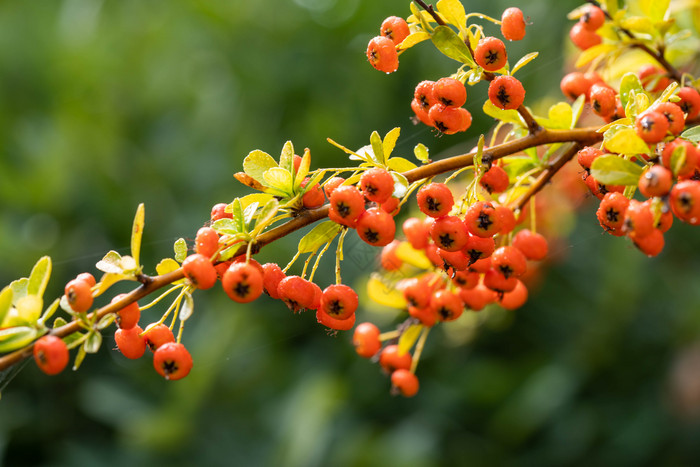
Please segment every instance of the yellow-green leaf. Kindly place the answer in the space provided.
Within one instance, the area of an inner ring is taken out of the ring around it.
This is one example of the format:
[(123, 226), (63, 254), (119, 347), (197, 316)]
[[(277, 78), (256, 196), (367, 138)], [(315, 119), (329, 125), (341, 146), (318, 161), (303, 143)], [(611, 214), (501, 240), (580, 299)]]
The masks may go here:
[(408, 49), (419, 43), (424, 41), (430, 38), (430, 34), (424, 31), (419, 31), (411, 34), (404, 39), (399, 46), (399, 49), (404, 50)]
[(679, 172), (683, 167), (686, 163), (687, 155), (686, 146), (681, 144), (673, 149), (670, 160), (670, 167), (672, 172), (674, 176), (677, 176)]
[(414, 345), (423, 329), (423, 324), (413, 324), (404, 331), (399, 338), (398, 345), (398, 355), (407, 354)]
[(420, 143), (414, 147), (414, 154), (415, 156), (419, 161), (424, 163), (429, 162), (429, 150), (424, 144)]
[(181, 322), (185, 321), (192, 315), (194, 306), (194, 302), (191, 294), (187, 292), (184, 296), (184, 300), (181, 306), (179, 314), (179, 318)]
[(404, 197), (408, 191), (409, 185), (408, 181), (406, 177), (400, 173), (396, 172), (391, 172), (392, 177), (394, 180), (394, 190), (392, 196), (399, 199)]
[(289, 171), (282, 168), (270, 168), (263, 174), (263, 178), (267, 185), (278, 190), (288, 193), (292, 192), (293, 182), (292, 174)]
[(571, 106), (565, 102), (560, 102), (550, 107), (548, 114), (549, 119), (553, 128), (562, 129), (568, 129), (571, 124), (573, 116), (573, 111)]
[(389, 158), (394, 149), (400, 134), (400, 127), (395, 127), (386, 134), (382, 143), (383, 149), (383, 153), (385, 158)]
[(13, 304), (17, 303), (17, 301), (27, 295), (29, 279), (27, 278), (21, 278), (11, 282), (10, 287), (12, 289), (13, 299)]
[(306, 149), (303, 156), (298, 170), (295, 176), (294, 187), (296, 191), (299, 188), (302, 182), (309, 172), (310, 166), (310, 161), (311, 157), (309, 149)]
[(156, 271), (158, 275), (163, 275), (172, 272), (176, 270), (180, 267), (179, 263), (171, 258), (165, 258), (159, 262), (156, 266)]
[(11, 308), (13, 300), (13, 295), (11, 287), (8, 284), (0, 293), (0, 326), (1, 326), (7, 314)]
[(513, 75), (520, 69), (536, 58), (538, 56), (538, 52), (533, 52), (524, 56), (515, 64), (510, 73), (512, 75)]
[(700, 125), (687, 129), (681, 135), (682, 138), (693, 142), (697, 144), (700, 140)]
[(23, 347), (31, 343), (39, 333), (35, 328), (27, 326), (19, 326), (0, 330), (0, 353), (9, 352)]
[(615, 132), (609, 139), (606, 131), (605, 147), (608, 151), (620, 154), (625, 154), (629, 155), (634, 154), (649, 154), (649, 148), (645, 142), (636, 134), (635, 130), (628, 128), (624, 128)]
[(264, 183), (263, 175), (267, 170), (274, 167), (278, 167), (277, 163), (271, 155), (259, 150), (254, 150), (247, 155), (243, 162), (243, 168), (245, 173), (260, 183)]
[(403, 262), (421, 269), (428, 269), (432, 268), (432, 264), (425, 254), (423, 250), (417, 250), (412, 247), (410, 243), (405, 241), (400, 243), (398, 248), (396, 250), (397, 257)]
[(438, 50), (447, 56), (461, 63), (474, 67), (476, 66), (466, 45), (464, 42), (450, 27), (441, 25), (436, 27), (433, 32), (431, 38), (432, 41)]
[(464, 7), (459, 0), (439, 0), (436, 5), (438, 12), (444, 16), (448, 21), (459, 28), (460, 30), (466, 26), (466, 15)]
[(302, 238), (299, 243), (298, 250), (301, 253), (315, 252), (323, 245), (329, 242), (339, 233), (343, 226), (341, 226), (332, 221), (328, 220), (317, 225)]
[(516, 110), (507, 110), (501, 109), (497, 107), (492, 103), (490, 99), (487, 99), (483, 106), (483, 112), (488, 115), (495, 119), (503, 121), (507, 123), (511, 123), (517, 126), (523, 127), (525, 126), (520, 116)]
[(187, 243), (183, 238), (179, 238), (174, 244), (175, 261), (182, 263), (186, 259), (187, 255)]
[[(641, 16), (632, 16), (623, 19), (620, 23), (621, 26), (626, 29), (633, 33), (653, 35), (656, 31), (652, 21), (649, 17)], [(656, 2), (659, 0), (654, 0), (652, 1)], [(578, 61), (577, 64), (578, 67)]]
[(29, 277), (29, 281), (27, 285), (27, 294), (32, 295), (43, 296), (46, 287), (50, 277), (52, 269), (52, 265), (51, 258), (47, 256), (44, 256), (37, 261), (32, 270)]
[(261, 210), (257, 218), (255, 227), (256, 229), (261, 226), (264, 226), (275, 216), (279, 209), (279, 203), (277, 199), (273, 198), (267, 202)]
[(370, 137), (370, 141), (373, 155), (374, 155), (373, 160), (374, 158), (375, 162), (381, 165), (384, 165), (386, 161), (382, 141), (380, 136), (377, 131), (373, 131)]
[(77, 371), (81, 365), (86, 355), (86, 352), (84, 346), (79, 346), (74, 361), (73, 367), (73, 371)]
[(121, 264), (121, 256), (117, 251), (112, 250), (107, 253), (102, 260), (96, 263), (96, 268), (101, 271), (106, 273), (117, 274), (121, 274), (123, 270)]
[(16, 308), (20, 317), (28, 323), (36, 323), (40, 316), (43, 308), (43, 301), (41, 297), (36, 295), (28, 295), (17, 301)]
[(291, 174), (293, 172), (294, 166), (293, 162), (294, 158), (294, 149), (293, 145), (291, 141), (287, 141), (284, 145), (281, 153), (279, 167), (287, 171)]
[(44, 312), (40, 318), (39, 323), (43, 325), (47, 320), (53, 316), (53, 315), (57, 310), (59, 306), (60, 299), (56, 298), (51, 304)]
[(576, 99), (572, 105), (572, 118), (570, 126), (571, 129), (575, 128), (584, 108), (585, 100), (585, 95), (582, 94)]
[(414, 163), (411, 162), (406, 159), (399, 157), (395, 157), (388, 160), (388, 167), (392, 170), (400, 172), (405, 172), (413, 169), (417, 167)]
[(639, 165), (615, 155), (611, 154), (607, 154), (599, 157), (594, 160), (591, 166), (591, 175), (599, 182), (608, 185), (621, 185), (636, 186), (643, 170)]
[(369, 298), (378, 304), (399, 309), (405, 309), (407, 306), (403, 293), (395, 289), (395, 287), (384, 284), (377, 276), (373, 275), (369, 280), (367, 284), (367, 290)]
[(139, 265), (140, 251), (145, 221), (145, 207), (143, 203), (139, 203), (133, 222), (131, 240), (131, 255), (134, 259), (137, 265)]
[(575, 67), (582, 67), (586, 65), (595, 59), (615, 51), (619, 47), (615, 44), (602, 43), (591, 47), (582, 52), (579, 56), (575, 64)]
[(620, 98), (622, 106), (626, 108), (630, 96), (630, 92), (634, 92), (636, 94), (644, 92), (642, 85), (638, 77), (635, 73), (629, 72), (622, 76), (620, 84)]
[(648, 18), (651, 21), (655, 22), (663, 20), (667, 10), (670, 4), (670, 0), (639, 0), (639, 4), (642, 10)]

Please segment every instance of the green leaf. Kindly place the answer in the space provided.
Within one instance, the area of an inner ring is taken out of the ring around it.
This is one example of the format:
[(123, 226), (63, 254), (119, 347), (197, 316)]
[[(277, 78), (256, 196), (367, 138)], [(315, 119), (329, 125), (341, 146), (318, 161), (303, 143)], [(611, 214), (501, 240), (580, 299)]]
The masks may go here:
[(272, 156), (260, 150), (256, 150), (249, 153), (243, 161), (243, 169), (245, 173), (260, 183), (264, 184), (263, 173), (268, 170), (268, 169), (279, 166)]
[(298, 191), (299, 187), (300, 187), (302, 182), (309, 172), (311, 155), (310, 157), (310, 150), (306, 149), (303, 156), (298, 170), (295, 177), (294, 188), (295, 191)]
[(110, 326), (116, 319), (116, 314), (112, 313), (109, 313), (101, 318), (95, 325), (98, 330), (102, 330)]
[(680, 137), (696, 144), (700, 142), (700, 125), (694, 127), (686, 129), (680, 136)]
[(526, 65), (537, 57), (539, 53), (537, 52), (533, 52), (524, 56), (515, 64), (510, 73), (512, 75), (513, 75), (520, 69)]
[(409, 352), (414, 345), (420, 335), (424, 325), (418, 324), (413, 324), (404, 331), (399, 338), (398, 345), (399, 349), (398, 350), (399, 355), (405, 354)]
[[(237, 232), (245, 232), (246, 230), (243, 210), (239, 199), (237, 197), (232, 204), (232, 220), (237, 229)], [(269, 170), (275, 170), (274, 168)]]
[(275, 216), (279, 209), (279, 203), (277, 199), (273, 198), (267, 202), (261, 210), (257, 218), (255, 226), (256, 230), (260, 226), (266, 225), (269, 220)]
[(282, 168), (270, 168), (263, 175), (264, 180), (268, 186), (279, 190), (285, 193), (291, 193), (293, 190), (293, 177), (290, 172)]
[(399, 49), (404, 50), (408, 49), (425, 40), (430, 39), (430, 34), (424, 31), (418, 31), (413, 33), (412, 33), (404, 39), (398, 47)]
[(28, 289), (29, 279), (27, 278), (21, 278), (11, 282), (10, 286), (12, 290), (13, 298), (13, 304), (18, 302), (21, 298), (25, 297), (28, 293)]
[(375, 157), (376, 162), (381, 165), (385, 165), (386, 163), (384, 149), (380, 135), (375, 131), (373, 131), (370, 137), (370, 141), (373, 153)]
[(12, 305), (13, 299), (13, 294), (12, 289), (8, 284), (0, 293), (0, 327), (4, 320)]
[(639, 0), (639, 4), (642, 10), (649, 20), (655, 22), (662, 21), (668, 9), (670, 4), (670, 0)]
[[(650, 18), (643, 16), (632, 16), (625, 18), (620, 21), (620, 26), (628, 30), (633, 33), (639, 34), (654, 35), (657, 31), (653, 23)], [(654, 0), (655, 2), (658, 0)], [(577, 64), (578, 67), (578, 61)]]
[(532, 169), (536, 166), (534, 161), (529, 157), (513, 156), (504, 158), (504, 165), (503, 167), (507, 174), (510, 180), (514, 180), (521, 175)]
[(632, 162), (612, 154), (607, 154), (599, 157), (594, 160), (591, 166), (591, 174), (598, 182), (608, 185), (623, 185), (636, 186), (643, 171), (642, 167)]
[(553, 128), (562, 129), (569, 129), (573, 118), (573, 111), (571, 106), (565, 102), (560, 102), (550, 107), (548, 113), (548, 117)]
[(612, 16), (613, 16), (617, 13), (618, 9), (618, 0), (603, 0), (601, 3), (605, 6), (605, 10)]
[(584, 108), (585, 100), (585, 95), (582, 94), (576, 99), (572, 105), (572, 119), (570, 127), (571, 129), (575, 128), (581, 115)]
[(575, 64), (576, 68), (582, 67), (588, 64), (594, 60), (609, 54), (616, 51), (619, 46), (615, 44), (603, 43), (591, 47), (580, 53), (580, 54)]
[(623, 75), (620, 84), (620, 97), (621, 103), (623, 108), (626, 108), (628, 101), (630, 97), (630, 93), (632, 90), (636, 94), (645, 92), (640, 81), (638, 77), (635, 73), (630, 72)]
[(186, 259), (187, 255), (187, 242), (182, 238), (177, 239), (174, 244), (175, 261), (182, 263)]
[(397, 172), (391, 172), (392, 177), (394, 180), (394, 190), (392, 196), (400, 199), (404, 197), (408, 191), (409, 183), (405, 176)]
[(52, 329), (54, 329), (58, 328), (67, 324), (67, 322), (64, 318), (60, 317), (57, 317), (54, 321), (52, 325)]
[(429, 162), (429, 150), (424, 144), (420, 143), (414, 147), (414, 154), (417, 159), (421, 162), (425, 163)]
[(218, 233), (222, 234), (233, 235), (241, 233), (239, 223), (232, 219), (226, 218), (222, 218), (224, 219), (219, 219), (210, 226)]
[(18, 326), (0, 330), (0, 353), (10, 352), (21, 348), (31, 343), (35, 339), (39, 332), (35, 328), (27, 326)]
[(497, 107), (492, 103), (490, 99), (487, 99), (483, 106), (483, 112), (487, 115), (492, 117), (492, 118), (516, 125), (516, 126), (525, 127), (525, 125), (521, 117), (516, 110), (504, 110)]
[(402, 292), (393, 287), (386, 284), (380, 280), (378, 275), (373, 274), (368, 281), (367, 286), (368, 295), (371, 300), (381, 305), (393, 308), (404, 309), (408, 306)]
[(682, 169), (686, 162), (687, 157), (687, 153), (685, 145), (680, 144), (673, 149), (670, 160), (670, 167), (674, 177), (677, 177), (678, 173)]
[(400, 127), (395, 127), (386, 134), (382, 144), (383, 148), (383, 152), (385, 159), (389, 158), (395, 147), (397, 141), (400, 135)]
[(466, 15), (464, 7), (459, 0), (439, 0), (436, 5), (438, 12), (444, 16), (450, 23), (456, 26), (460, 29), (464, 28), (466, 25)]
[(411, 162), (406, 159), (399, 157), (395, 157), (388, 160), (388, 165), (389, 169), (399, 172), (405, 172), (413, 169), (417, 167), (414, 163)]
[(605, 141), (604, 145), (605, 149), (613, 153), (630, 155), (635, 154), (649, 154), (649, 147), (636, 133), (632, 128), (623, 128), (618, 130), (612, 129), (605, 132)]
[(102, 343), (102, 335), (98, 332), (93, 331), (89, 333), (86, 339), (83, 344), (83, 349), (84, 347), (86, 353), (94, 354), (98, 352), (100, 347)]
[(184, 300), (181, 306), (179, 314), (179, 318), (181, 322), (185, 321), (191, 316), (193, 312), (194, 304), (192, 296), (189, 292), (184, 295)]
[[(294, 171), (294, 149), (293, 145), (291, 141), (287, 141), (284, 145), (281, 154), (279, 167), (287, 171), (291, 176)], [(290, 181), (289, 186), (293, 185)]]
[(52, 268), (51, 257), (45, 256), (40, 258), (34, 266), (30, 274), (27, 286), (27, 293), (30, 295), (35, 295), (42, 297), (50, 277)]
[(258, 206), (258, 202), (251, 204), (244, 209), (243, 214), (244, 223), (247, 227), (250, 223), (254, 217), (256, 211)]
[(441, 25), (436, 27), (433, 32), (431, 38), (432, 41), (438, 50), (447, 56), (461, 63), (467, 64), (472, 67), (476, 67), (476, 63), (474, 62), (468, 49), (464, 42), (450, 27)]
[(123, 272), (121, 260), (122, 258), (120, 254), (113, 250), (107, 253), (102, 260), (96, 263), (96, 268), (101, 271), (106, 273), (119, 274)]
[(86, 353), (84, 346), (79, 346), (74, 361), (73, 367), (73, 371), (77, 371), (81, 365), (85, 357)]
[(35, 324), (41, 315), (43, 304), (42, 297), (35, 295), (28, 295), (18, 300), (17, 301), (15, 306), (20, 317), (28, 323)]
[(43, 326), (46, 322), (46, 321), (52, 317), (59, 307), (60, 299), (56, 298), (51, 304), (44, 312), (41, 316), (39, 320), (39, 324)]
[(332, 240), (341, 230), (343, 227), (332, 221), (328, 220), (317, 225), (302, 238), (299, 243), (298, 250), (301, 253), (308, 253), (317, 251), (318, 248)]
[(134, 259), (138, 267), (139, 263), (140, 251), (145, 223), (145, 207), (143, 203), (139, 203), (134, 219), (132, 227), (131, 244), (131, 255)]

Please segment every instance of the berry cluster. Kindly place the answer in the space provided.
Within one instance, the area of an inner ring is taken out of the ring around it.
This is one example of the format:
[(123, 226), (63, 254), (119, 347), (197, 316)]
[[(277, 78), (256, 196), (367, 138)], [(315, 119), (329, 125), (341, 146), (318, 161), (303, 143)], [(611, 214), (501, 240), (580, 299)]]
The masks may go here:
[(573, 16), (578, 16), (579, 20), (571, 29), (569, 34), (571, 40), (575, 46), (582, 50), (585, 50), (598, 44), (602, 43), (602, 37), (595, 32), (605, 23), (606, 17), (604, 11), (597, 6), (589, 4), (579, 9)]

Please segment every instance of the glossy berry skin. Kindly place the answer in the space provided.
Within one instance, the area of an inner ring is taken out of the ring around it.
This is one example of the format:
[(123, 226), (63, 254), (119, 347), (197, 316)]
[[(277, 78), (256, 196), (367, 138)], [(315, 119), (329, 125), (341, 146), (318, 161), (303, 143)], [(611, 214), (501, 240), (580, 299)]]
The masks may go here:
[(469, 271), (457, 271), (451, 281), (458, 287), (464, 289), (472, 289), (477, 286), (480, 280), (480, 276), (478, 273)]
[(93, 298), (90, 285), (86, 281), (75, 279), (68, 282), (65, 287), (65, 295), (70, 306), (75, 312), (84, 312), (90, 309), (93, 303)]
[(364, 197), (360, 191), (354, 186), (350, 185), (341, 186), (334, 190), (330, 198), (329, 218), (335, 222), (350, 227), (354, 227), (357, 220), (365, 210), (365, 204)]
[(211, 259), (218, 250), (218, 246), (219, 236), (213, 228), (209, 227), (203, 227), (198, 230), (195, 239), (195, 252)]
[(490, 203), (482, 202), (476, 202), (470, 206), (467, 210), (464, 221), (470, 233), (483, 238), (492, 237), (499, 232), (501, 228), (500, 221), (496, 215), (494, 207)]
[(665, 70), (651, 64), (648, 64), (641, 67), (638, 72), (638, 76), (641, 83), (645, 88), (646, 90), (654, 92), (659, 92), (665, 89), (671, 82), (669, 77), (665, 75)]
[(416, 395), (419, 390), (419, 382), (415, 374), (405, 369), (399, 369), (391, 373), (391, 381), (393, 386), (397, 389), (399, 393), (405, 397), (412, 397)]
[(636, 200), (632, 200), (631, 199), (626, 211), (623, 227), (625, 234), (632, 238), (644, 237), (650, 234), (653, 229), (653, 215), (648, 204), (643, 203)]
[(400, 208), (399, 204), (401, 199), (391, 196), (390, 196), (388, 200), (380, 204), (381, 209), (394, 217), (400, 212)]
[(312, 307), (314, 299), (314, 288), (310, 282), (298, 276), (287, 276), (278, 284), (278, 294), (291, 310), (295, 312)]
[(330, 179), (324, 184), (323, 188), (325, 195), (329, 200), (335, 189), (342, 185), (345, 181), (345, 179), (341, 177), (335, 176)]
[(480, 311), (487, 305), (496, 301), (498, 296), (495, 292), (481, 283), (471, 289), (460, 289), (459, 295), (465, 306), (474, 311)]
[(414, 91), (414, 98), (417, 102), (421, 108), (427, 112), (434, 104), (438, 103), (434, 90), (435, 82), (428, 80), (424, 80), (419, 83), (416, 87)]
[(429, 108), (428, 116), (434, 127), (442, 133), (449, 135), (464, 131), (470, 127), (472, 119), (471, 114), (465, 109), (461, 107), (446, 106), (442, 103), (438, 103)]
[(317, 322), (335, 331), (346, 331), (352, 329), (355, 324), (356, 319), (356, 315), (354, 314), (347, 318), (348, 319), (341, 320), (334, 318), (326, 313), (322, 308), (319, 308), (316, 313)]
[(434, 293), (430, 303), (433, 313), (442, 321), (453, 321), (460, 317), (464, 309), (464, 304), (457, 293), (443, 289), (444, 290), (439, 290)]
[(571, 40), (578, 49), (585, 50), (598, 44), (602, 43), (602, 37), (595, 32), (587, 29), (580, 21), (572, 27), (569, 34)]
[(437, 101), (448, 107), (461, 107), (466, 103), (467, 93), (464, 84), (457, 79), (446, 77), (438, 80), (434, 85), (434, 95)]
[(415, 97), (411, 102), (411, 108), (414, 112), (418, 120), (424, 124), (430, 127), (434, 127), (433, 121), (430, 119), (429, 112), (430, 107), (426, 108), (423, 108), (419, 101)]
[(595, 159), (604, 154), (604, 152), (600, 149), (589, 146), (587, 146), (578, 151), (577, 156), (577, 161), (582, 168), (589, 172), (592, 164)]
[(258, 268), (251, 264), (247, 264), (243, 262), (234, 262), (224, 274), (222, 281), (222, 286), (227, 295), (233, 300), (239, 303), (248, 303), (256, 299), (262, 294), (263, 288), (263, 275)]
[(548, 252), (548, 244), (546, 238), (540, 234), (527, 229), (522, 229), (513, 238), (512, 245), (523, 253), (528, 260), (540, 261), (546, 257)]
[(392, 73), (398, 69), (398, 55), (393, 41), (387, 37), (381, 36), (377, 36), (370, 40), (367, 49), (366, 54), (370, 63), (375, 69), (388, 73)]
[(403, 289), (403, 294), (409, 306), (424, 308), (428, 306), (430, 302), (432, 290), (429, 288), (425, 279), (411, 278), (407, 282)]
[(323, 292), (317, 284), (313, 282), (309, 282), (313, 288), (314, 292), (314, 297), (312, 303), (309, 308), (309, 309), (314, 310), (319, 310), (321, 306), (321, 299)]
[(53, 335), (44, 335), (35, 342), (33, 349), (33, 355), (36, 363), (41, 371), (48, 375), (55, 375), (61, 372), (67, 366), (69, 359), (69, 352), (67, 347), (63, 340)]
[(527, 259), (523, 252), (513, 245), (497, 248), (491, 256), (491, 260), (492, 268), (496, 269), (502, 273), (507, 278), (514, 277), (518, 277), (524, 274), (527, 269)]
[(636, 134), (647, 143), (655, 144), (663, 140), (667, 133), (669, 126), (668, 121), (664, 115), (658, 112), (649, 110), (638, 116), (635, 123)]
[(394, 180), (390, 173), (385, 169), (376, 167), (365, 171), (362, 175), (360, 181), (360, 188), (366, 199), (381, 204), (387, 201), (391, 196), (394, 190)]
[(388, 345), (381, 351), (379, 362), (383, 369), (389, 373), (391, 373), (398, 369), (410, 369), (412, 360), (411, 354), (407, 353), (400, 354), (398, 345)]
[(355, 329), (353, 335), (353, 344), (358, 355), (364, 358), (371, 358), (381, 349), (380, 331), (374, 323), (365, 322), (358, 325)]
[(166, 379), (172, 381), (181, 379), (187, 376), (191, 370), (193, 363), (192, 357), (183, 344), (179, 343), (171, 342), (165, 344), (158, 348), (154, 354), (153, 363), (155, 370)]
[(645, 254), (650, 257), (657, 256), (663, 249), (665, 243), (663, 234), (660, 230), (655, 228), (647, 236), (641, 237), (635, 237), (633, 240), (634, 245)]
[(481, 186), (485, 188), (490, 193), (500, 193), (506, 190), (509, 185), (509, 177), (504, 169), (497, 165), (492, 165), (482, 176), (479, 182)]
[(622, 230), (629, 201), (623, 194), (615, 192), (610, 192), (605, 195), (602, 200), (596, 213), (597, 218), (600, 224), (605, 230), (614, 235), (619, 236), (623, 234)]
[(143, 335), (150, 350), (154, 352), (163, 345), (167, 343), (176, 342), (173, 334), (169, 327), (164, 324), (159, 324), (147, 328)]
[(83, 272), (85, 273), (81, 273), (76, 276), (76, 280), (83, 281), (87, 283), (90, 287), (94, 287), (96, 285), (96, 281), (94, 276), (87, 272)]
[(528, 291), (526, 286), (518, 279), (516, 287), (511, 291), (505, 293), (497, 299), (500, 306), (508, 310), (514, 310), (521, 307), (527, 301), (528, 295)]
[(602, 199), (607, 193), (612, 192), (617, 192), (622, 193), (624, 190), (624, 186), (620, 185), (606, 185), (599, 182), (592, 175), (588, 175), (584, 174), (584, 181), (586, 185), (589, 189), (591, 193), (599, 199)]
[(453, 251), (449, 251), (438, 248), (437, 251), (443, 262), (444, 268), (450, 277), (456, 271), (463, 271), (468, 268), (470, 259), (462, 250)]
[(675, 184), (671, 190), (669, 202), (674, 215), (680, 220), (693, 225), (697, 225), (700, 219), (700, 182), (693, 180), (682, 180)]
[(399, 247), (402, 243), (400, 241), (395, 239), (390, 243), (382, 248), (380, 256), (380, 263), (383, 269), (390, 271), (395, 271), (399, 269), (402, 265), (401, 259), (397, 256), (396, 252)]
[[(698, 166), (699, 159), (696, 147), (686, 140), (680, 139), (676, 139), (665, 145), (661, 157), (661, 162), (663, 166), (674, 172), (679, 176), (684, 176), (692, 174)], [(674, 162), (673, 154), (677, 151), (680, 153), (685, 152), (685, 155), (681, 163)]]
[(507, 62), (507, 54), (505, 45), (500, 39), (493, 37), (485, 37), (479, 41), (478, 45), (474, 50), (474, 58), (478, 65), (487, 71), (496, 71), (504, 67)]
[(279, 299), (278, 288), (279, 284), (286, 276), (278, 264), (274, 263), (267, 263), (262, 265), (263, 271), (263, 290), (271, 297), (275, 299)]
[(417, 201), (419, 209), (425, 214), (431, 217), (436, 218), (446, 215), (449, 213), (454, 203), (454, 199), (451, 191), (444, 183), (431, 183), (420, 188), (417, 194)]
[(679, 89), (678, 96), (681, 99), (676, 104), (680, 107), (683, 112), (687, 114), (686, 119), (689, 120), (695, 119), (700, 113), (700, 93), (695, 88), (686, 86)]
[(595, 113), (604, 118), (611, 116), (615, 112), (616, 106), (616, 94), (614, 90), (608, 86), (603, 84), (593, 84), (590, 88), (589, 93), (589, 97), (591, 105)]
[(583, 13), (579, 21), (582, 26), (589, 31), (595, 32), (598, 29), (604, 24), (605, 20), (605, 15), (601, 8), (594, 5), (587, 5), (583, 7)]
[(210, 218), (212, 222), (225, 218), (232, 218), (234, 214), (225, 211), (227, 204), (225, 203), (218, 203), (212, 207)]
[[(302, 203), (304, 208), (309, 209), (313, 209), (319, 207), (323, 205), (325, 201), (324, 193), (322, 189), (319, 184), (316, 184), (307, 191), (302, 195)], [(310, 180), (307, 176), (302, 182), (300, 186), (305, 189)]]
[(395, 45), (399, 45), (410, 33), (407, 22), (403, 18), (395, 16), (390, 16), (383, 21), (380, 30), (380, 35), (390, 39)]
[(501, 226), (499, 233), (503, 234), (507, 234), (511, 232), (515, 227), (517, 223), (513, 210), (507, 206), (503, 205), (497, 205), (495, 209), (496, 216)]
[(492, 268), (487, 271), (484, 276), (483, 283), (486, 287), (499, 294), (502, 294), (514, 290), (519, 280), (515, 276), (507, 277), (499, 270)]
[(470, 233), (464, 248), (463, 249), (464, 253), (469, 259), (471, 264), (481, 259), (488, 258), (495, 250), (495, 242), (492, 236), (482, 237)]
[(685, 118), (682, 108), (671, 102), (661, 102), (651, 107), (651, 110), (658, 112), (664, 115), (668, 121), (669, 125), (668, 130), (672, 135), (678, 135), (683, 131), (685, 124)]
[(429, 241), (429, 228), (422, 220), (412, 217), (405, 220), (402, 227), (406, 239), (410, 242), (412, 247), (419, 250), (425, 248)]
[(321, 296), (320, 309), (330, 316), (336, 319), (341, 320), (347, 319), (354, 314), (358, 304), (358, 297), (356, 292), (349, 286), (341, 284), (334, 284), (325, 288)]
[(494, 105), (501, 109), (517, 109), (524, 102), (525, 90), (519, 80), (511, 76), (501, 75), (494, 79), (489, 85), (488, 94), (489, 98)]
[(660, 165), (654, 165), (643, 173), (639, 180), (638, 187), (641, 193), (647, 198), (664, 196), (669, 193), (673, 184), (673, 177), (670, 170)]
[[(117, 322), (120, 329), (130, 329), (136, 326), (140, 318), (140, 308), (137, 302), (133, 302), (122, 308), (116, 312), (117, 316)], [(110, 303), (114, 303), (120, 300), (126, 296), (126, 294), (119, 294), (112, 299)]]
[(525, 35), (526, 24), (524, 20), (523, 12), (518, 8), (514, 7), (510, 7), (503, 12), (501, 20), (501, 32), (504, 38), (511, 41), (517, 41), (523, 39)]
[(358, 234), (362, 240), (371, 245), (378, 246), (385, 246), (395, 239), (395, 222), (392, 216), (380, 208), (370, 208), (363, 213), (357, 221), (356, 228)]
[(467, 228), (463, 221), (458, 217), (454, 216), (444, 216), (435, 220), (430, 230), (431, 237), (437, 246), (444, 250), (452, 252), (460, 250), (466, 245), (468, 234)]
[(591, 81), (581, 72), (571, 72), (563, 77), (560, 83), (560, 87), (563, 94), (572, 100), (574, 100), (581, 95), (587, 95), (592, 85)]
[(144, 331), (137, 325), (129, 329), (117, 329), (114, 336), (116, 344), (119, 350), (126, 358), (133, 359), (141, 358), (145, 352), (147, 345), (146, 338), (140, 334)]
[(217, 272), (209, 258), (201, 254), (196, 253), (187, 257), (182, 264), (183, 271), (185, 275), (194, 286), (200, 289), (205, 290), (214, 286), (217, 280)]

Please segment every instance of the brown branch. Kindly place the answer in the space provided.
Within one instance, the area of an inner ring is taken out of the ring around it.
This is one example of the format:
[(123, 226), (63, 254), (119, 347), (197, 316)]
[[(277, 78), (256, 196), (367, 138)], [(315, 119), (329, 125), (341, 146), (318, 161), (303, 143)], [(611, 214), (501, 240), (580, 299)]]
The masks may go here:
[(412, 0), (416, 3), (427, 12), (434, 18), (437, 24), (445, 26), (446, 24), (440, 17), (434, 9), (435, 8), (431, 5), (427, 5), (423, 0)]

